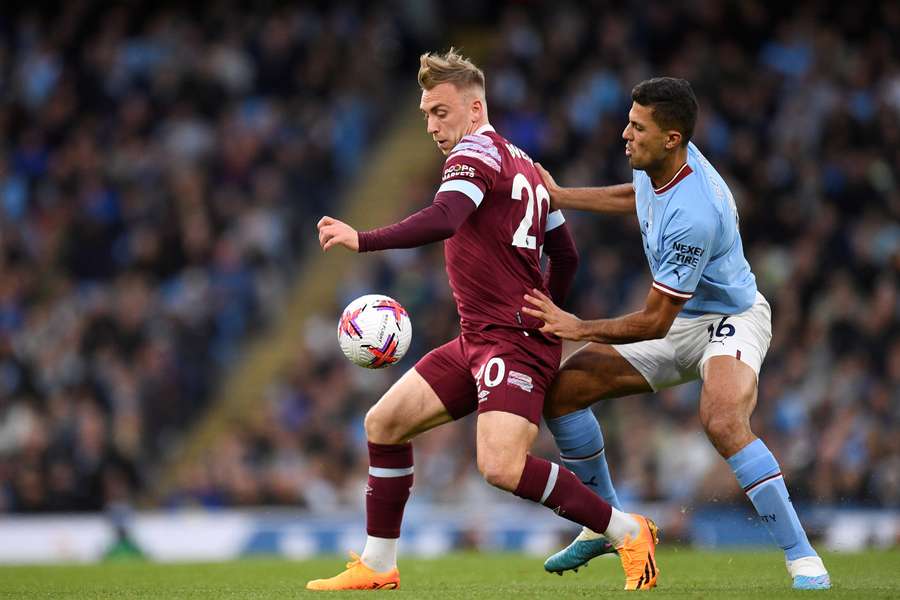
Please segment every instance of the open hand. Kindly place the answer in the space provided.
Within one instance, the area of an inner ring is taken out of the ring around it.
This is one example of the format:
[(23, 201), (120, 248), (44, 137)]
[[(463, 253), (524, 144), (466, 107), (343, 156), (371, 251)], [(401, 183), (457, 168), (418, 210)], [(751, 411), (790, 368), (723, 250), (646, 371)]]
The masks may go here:
[(555, 202), (557, 198), (557, 195), (560, 189), (552, 175), (539, 163), (535, 162), (534, 165), (542, 179), (550, 195), (550, 210), (556, 210)]
[(523, 298), (533, 306), (521, 308), (524, 313), (542, 320), (544, 324), (539, 331), (553, 334), (561, 338), (576, 341), (582, 339), (581, 329), (582, 321), (574, 315), (564, 311), (554, 304), (550, 298), (537, 289), (533, 289), (531, 295), (527, 294)]
[(339, 245), (355, 252), (359, 251), (359, 243), (358, 234), (355, 229), (343, 222), (328, 216), (324, 216), (319, 221), (317, 225), (320, 245), (324, 251), (328, 251), (332, 246)]

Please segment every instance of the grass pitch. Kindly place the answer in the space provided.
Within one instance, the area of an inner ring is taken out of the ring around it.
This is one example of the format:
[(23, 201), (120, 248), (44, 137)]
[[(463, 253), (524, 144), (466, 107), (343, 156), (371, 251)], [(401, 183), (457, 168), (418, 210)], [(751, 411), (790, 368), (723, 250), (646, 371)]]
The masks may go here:
[[(159, 564), (135, 562), (85, 566), (19, 567), (0, 568), (0, 599), (221, 599), (284, 599), (304, 597), (323, 597), (321, 593), (306, 592), (304, 588), (307, 579), (336, 575), (345, 560), (335, 557), (298, 561), (252, 559), (220, 564)], [(454, 554), (438, 559), (405, 559), (401, 561), (402, 589), (392, 592), (379, 592), (379, 596), (440, 599), (547, 598), (557, 599), (594, 597), (622, 593), (623, 577), (616, 557), (595, 559), (588, 568), (560, 577), (543, 572), (541, 559), (511, 554)], [(792, 592), (780, 552), (703, 552), (684, 549), (664, 548), (657, 554), (662, 576), (655, 595), (678, 598), (795, 598), (808, 592)], [(900, 598), (900, 550), (854, 554), (828, 554), (823, 557), (831, 572), (833, 587), (826, 598)], [(327, 593), (327, 598), (360, 597), (361, 592)]]

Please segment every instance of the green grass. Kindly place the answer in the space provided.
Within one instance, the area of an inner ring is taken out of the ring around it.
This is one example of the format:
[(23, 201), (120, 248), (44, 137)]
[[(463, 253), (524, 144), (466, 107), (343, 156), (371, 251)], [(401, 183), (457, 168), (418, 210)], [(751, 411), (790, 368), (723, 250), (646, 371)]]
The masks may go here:
[[(286, 599), (316, 595), (303, 589), (307, 579), (333, 575), (343, 566), (343, 559), (334, 557), (295, 562), (280, 560), (248, 560), (217, 564), (182, 564), (168, 565), (134, 562), (86, 566), (0, 567), (0, 599), (76, 598), (81, 599), (209, 599), (230, 598), (253, 599)], [(616, 558), (597, 559), (586, 569), (560, 577), (543, 573), (540, 559), (510, 554), (454, 554), (435, 560), (406, 559), (401, 562), (402, 589), (396, 592), (379, 592), (379, 596), (446, 599), (531, 598), (586, 598), (622, 592), (623, 578)], [(658, 560), (661, 570), (660, 586), (654, 593), (658, 596), (682, 598), (795, 598), (779, 552), (703, 552), (672, 548), (659, 550)], [(831, 572), (834, 586), (826, 598), (900, 598), (900, 550), (855, 554), (830, 554), (823, 556)], [(359, 597), (360, 592), (326, 594), (327, 598)]]

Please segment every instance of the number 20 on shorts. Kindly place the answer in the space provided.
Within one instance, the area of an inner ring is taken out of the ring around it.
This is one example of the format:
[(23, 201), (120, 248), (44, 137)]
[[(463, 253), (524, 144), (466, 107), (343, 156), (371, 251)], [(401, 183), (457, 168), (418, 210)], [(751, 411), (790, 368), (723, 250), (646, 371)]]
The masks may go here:
[(484, 385), (489, 388), (495, 387), (503, 380), (506, 370), (504, 360), (498, 357), (494, 357), (487, 361), (487, 363), (480, 368), (476, 376), (476, 380), (480, 381), (484, 375)]

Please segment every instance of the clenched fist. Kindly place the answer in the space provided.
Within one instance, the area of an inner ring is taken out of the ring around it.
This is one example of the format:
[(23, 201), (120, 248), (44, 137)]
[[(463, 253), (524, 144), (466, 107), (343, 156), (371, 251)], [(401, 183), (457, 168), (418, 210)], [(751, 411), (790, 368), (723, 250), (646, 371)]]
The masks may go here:
[(324, 251), (328, 251), (332, 247), (336, 245), (343, 246), (351, 251), (358, 252), (359, 248), (358, 232), (355, 229), (343, 222), (328, 216), (324, 216), (319, 221), (317, 225), (320, 245)]

